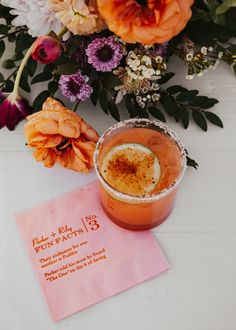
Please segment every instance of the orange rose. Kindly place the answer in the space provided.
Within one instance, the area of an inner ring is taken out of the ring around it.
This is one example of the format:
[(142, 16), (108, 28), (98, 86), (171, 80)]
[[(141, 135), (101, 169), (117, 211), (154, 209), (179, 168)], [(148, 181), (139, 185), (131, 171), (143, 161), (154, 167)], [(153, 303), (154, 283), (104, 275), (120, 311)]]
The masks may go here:
[(108, 25), (109, 29), (115, 33), (128, 43), (138, 42), (147, 45), (166, 42), (183, 30), (191, 16), (191, 6), (195, 0), (128, 0), (97, 0), (98, 8), (101, 15), (105, 20)]
[(36, 149), (35, 150), (34, 155), (37, 161), (42, 161), (46, 167), (52, 167), (56, 162), (67, 168), (77, 171), (86, 172), (93, 167), (93, 153), (95, 149), (95, 143), (98, 139), (98, 134), (79, 116), (77, 114), (66, 108), (59, 102), (49, 97), (44, 103), (41, 111), (38, 112), (27, 117), (28, 122), (26, 123), (24, 128), (28, 146)]

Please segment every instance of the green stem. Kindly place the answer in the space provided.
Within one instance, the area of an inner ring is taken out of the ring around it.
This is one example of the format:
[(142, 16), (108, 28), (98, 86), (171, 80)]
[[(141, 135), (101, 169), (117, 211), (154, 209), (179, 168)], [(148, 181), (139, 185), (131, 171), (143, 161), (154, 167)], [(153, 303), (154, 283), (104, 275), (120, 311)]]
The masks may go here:
[(15, 80), (13, 92), (15, 94), (17, 94), (22, 73), (25, 66), (27, 62), (31, 55), (34, 44), (34, 42), (29, 49), (27, 51), (19, 67)]
[(19, 67), (18, 67), (4, 80), (0, 86), (1, 89), (5, 84), (17, 71)]
[(77, 109), (80, 103), (80, 100), (77, 100), (72, 109), (72, 111), (76, 112)]
[(26, 30), (22, 28), (17, 30), (4, 35), (5, 36), (0, 37), (0, 40), (4, 40), (3, 39), (8, 37), (9, 36), (19, 33), (23, 31), (24, 31)]
[(59, 33), (57, 35), (59, 39), (63, 37), (63, 36), (68, 30), (66, 26), (64, 26), (61, 30), (60, 32), (59, 30)]

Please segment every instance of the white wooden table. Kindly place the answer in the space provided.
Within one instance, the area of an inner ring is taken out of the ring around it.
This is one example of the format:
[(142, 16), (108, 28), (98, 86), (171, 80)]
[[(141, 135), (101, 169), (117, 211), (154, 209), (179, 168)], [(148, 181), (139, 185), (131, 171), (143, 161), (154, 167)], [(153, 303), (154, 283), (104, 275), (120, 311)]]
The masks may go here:
[[(84, 175), (60, 168), (47, 169), (35, 162), (30, 151), (24, 146), (23, 123), (19, 124), (13, 133), (4, 128), (0, 132), (0, 307), (0, 330), (51, 330), (55, 329), (112, 330), (236, 330), (236, 104), (236, 83), (234, 75), (226, 65), (221, 65), (217, 70), (190, 82), (185, 81), (183, 70), (175, 61), (171, 65), (179, 70), (174, 82), (184, 84), (190, 88), (198, 88), (203, 94), (219, 98), (221, 102), (214, 108), (223, 120), (225, 128), (221, 129), (211, 126), (207, 134), (193, 125), (186, 131), (172, 121), (168, 122), (184, 142), (192, 157), (199, 162), (199, 170), (188, 169), (180, 190), (175, 210), (167, 221), (154, 231), (171, 265), (170, 271), (157, 278), (114, 297), (82, 312), (76, 314), (56, 324), (52, 322), (45, 303), (18, 234), (13, 216), (14, 212), (32, 206), (85, 184), (95, 179), (95, 174)], [(100, 133), (112, 124), (113, 120), (88, 103), (78, 110)]]

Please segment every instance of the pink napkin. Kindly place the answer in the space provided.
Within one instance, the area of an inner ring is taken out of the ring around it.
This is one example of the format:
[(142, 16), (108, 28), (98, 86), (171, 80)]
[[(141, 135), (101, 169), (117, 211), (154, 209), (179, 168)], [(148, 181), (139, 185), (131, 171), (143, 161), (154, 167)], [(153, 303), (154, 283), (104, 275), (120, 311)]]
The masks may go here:
[(98, 187), (96, 182), (75, 191), (66, 194), (37, 207), (20, 213), (16, 215), (17, 224), (32, 263), (33, 267), (36, 272), (53, 319), (57, 321), (140, 283), (154, 277), (167, 270), (169, 266), (157, 242), (150, 231), (142, 232), (133, 232), (119, 227), (111, 222), (105, 214), (99, 202)]

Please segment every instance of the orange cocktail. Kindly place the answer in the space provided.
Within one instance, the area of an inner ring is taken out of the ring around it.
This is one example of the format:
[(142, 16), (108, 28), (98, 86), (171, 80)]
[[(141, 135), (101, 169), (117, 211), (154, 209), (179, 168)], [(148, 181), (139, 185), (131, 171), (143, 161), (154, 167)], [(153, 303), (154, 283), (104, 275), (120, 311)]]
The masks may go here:
[(102, 205), (109, 218), (117, 224), (128, 229), (135, 230), (143, 230), (152, 228), (160, 224), (166, 219), (173, 209), (177, 187), (183, 176), (186, 166), (186, 156), (184, 148), (173, 131), (159, 121), (151, 121), (147, 119), (130, 119), (115, 125), (102, 135), (97, 145), (94, 157), (95, 167), (100, 183), (100, 196)]

